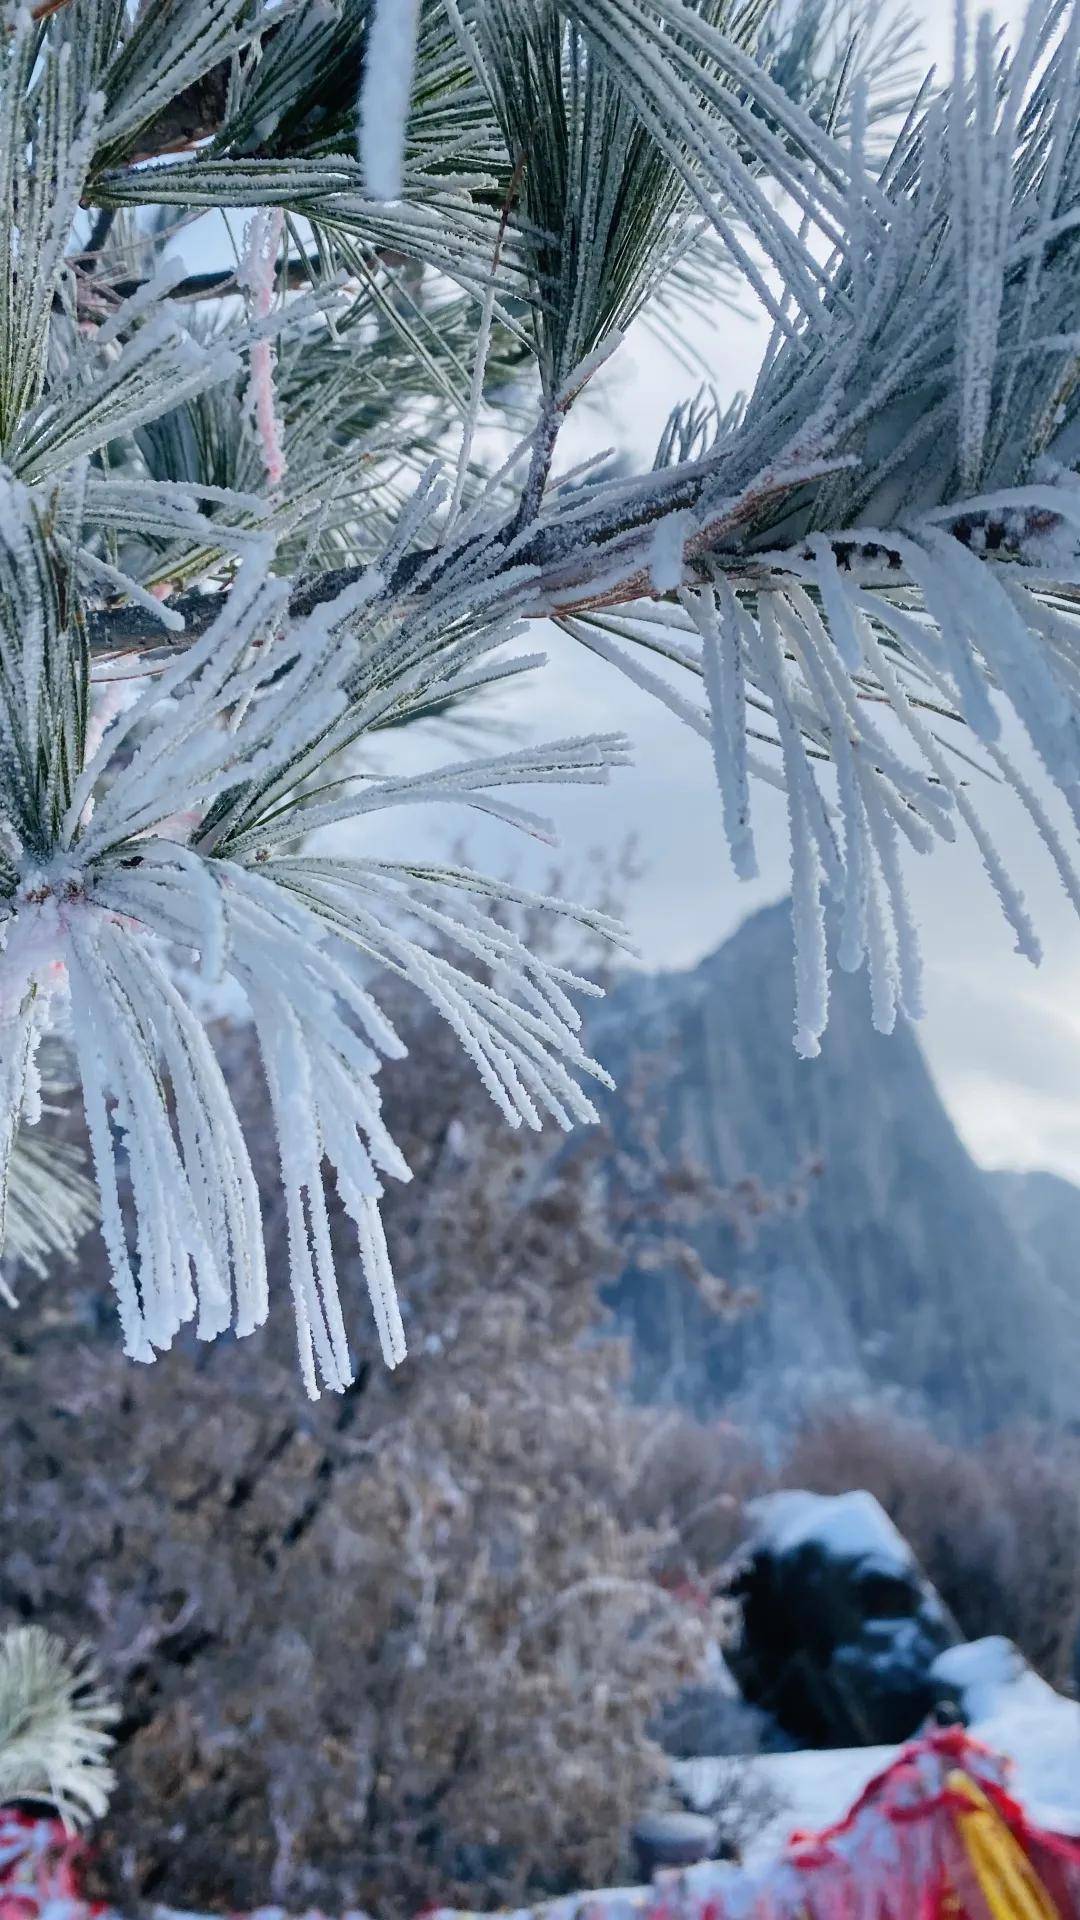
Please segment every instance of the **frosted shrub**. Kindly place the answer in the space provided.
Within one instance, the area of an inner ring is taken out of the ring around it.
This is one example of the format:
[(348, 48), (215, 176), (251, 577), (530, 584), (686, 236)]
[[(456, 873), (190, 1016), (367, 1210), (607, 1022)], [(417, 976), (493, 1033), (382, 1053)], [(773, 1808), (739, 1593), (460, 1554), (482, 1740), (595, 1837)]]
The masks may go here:
[[(399, 980), (379, 989), (411, 1052), (386, 1070), (386, 1112), (417, 1176), (390, 1189), (385, 1206), (415, 1340), (412, 1364), (391, 1372), (373, 1363), (346, 1392), (309, 1404), (294, 1386), (288, 1304), (238, 1350), (181, 1337), (166, 1365), (132, 1369), (91, 1310), (104, 1274), (96, 1251), (48, 1316), (49, 1281), (28, 1282), (28, 1350), (7, 1359), (0, 1440), (0, 1624), (33, 1610), (69, 1640), (91, 1639), (125, 1719), (112, 1804), (94, 1839), (101, 1889), (124, 1912), (144, 1897), (190, 1910), (286, 1905), (413, 1915), (430, 1899), (484, 1906), (629, 1876), (631, 1824), (666, 1773), (652, 1730), (664, 1706), (701, 1668), (706, 1620), (653, 1577), (675, 1548), (668, 1499), (650, 1496), (655, 1416), (625, 1403), (622, 1348), (607, 1333), (597, 1294), (620, 1262), (619, 1229), (587, 1138), (567, 1153), (501, 1123), (450, 1029)], [(263, 1201), (271, 1281), (288, 1265), (276, 1145), (251, 1028), (217, 1032)], [(351, 1222), (330, 1196), (334, 1250), (347, 1254)]]

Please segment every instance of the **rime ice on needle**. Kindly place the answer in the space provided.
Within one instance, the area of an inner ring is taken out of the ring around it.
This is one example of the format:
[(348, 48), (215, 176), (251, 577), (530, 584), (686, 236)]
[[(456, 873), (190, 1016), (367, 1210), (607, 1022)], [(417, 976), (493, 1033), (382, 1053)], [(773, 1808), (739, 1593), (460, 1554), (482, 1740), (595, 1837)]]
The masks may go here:
[[(921, 962), (901, 857), (970, 832), (1021, 953), (1037, 962), (1041, 947), (1022, 898), (980, 818), (970, 754), (1010, 786), (1044, 841), (1070, 899), (1080, 904), (1080, 876), (1046, 805), (1002, 749), (1002, 711), (1011, 708), (1076, 825), (1080, 823), (1080, 523), (1075, 308), (1080, 261), (1080, 152), (1073, 137), (1080, 98), (1080, 6), (1033, 0), (1012, 59), (1004, 59), (985, 18), (971, 44), (958, 7), (954, 86), (912, 113), (880, 175), (870, 176), (853, 139), (852, 173), (830, 211), (839, 227), (822, 291), (775, 314), (774, 335), (747, 407), (721, 420), (698, 408), (677, 408), (660, 447), (652, 531), (622, 551), (664, 603), (635, 605), (565, 617), (562, 624), (711, 739), (735, 873), (754, 872), (748, 773), (782, 788), (788, 803), (796, 948), (796, 1046), (814, 1055), (828, 1017), (827, 912), (835, 911), (839, 965), (868, 968), (873, 1022), (883, 1031), (922, 1008)], [(725, 61), (732, 51), (678, 0), (656, 0), (659, 12)], [(637, 661), (643, 647), (699, 681), (704, 703)], [(704, 138), (701, 109), (686, 92), (669, 124)], [(633, 82), (655, 111), (655, 63)], [(693, 511), (665, 509), (690, 484), (697, 496)], [(643, 53), (644, 31), (631, 30), (620, 59)], [(690, 519), (685, 556), (673, 552), (673, 530)], [(597, 0), (596, 18), (614, 26), (614, 0)]]
[[(836, 915), (840, 965), (867, 968), (875, 1024), (920, 1011), (922, 986), (903, 858), (970, 831), (1022, 952), (1038, 958), (1036, 932), (980, 818), (971, 757), (1014, 790), (1079, 907), (1080, 875), (1041, 795), (1003, 751), (1002, 709), (1012, 709), (1073, 820), (1080, 824), (1080, 343), (1074, 315), (1080, 263), (1080, 0), (1034, 0), (1012, 58), (958, 9), (954, 87), (916, 102), (882, 165), (868, 165), (866, 90), (855, 89), (843, 140), (815, 121), (752, 57), (758, 9), (737, 9), (728, 32), (686, 0), (446, 0), (421, 12), (415, 0), (315, 8), (247, 0), (139, 12), (89, 0), (39, 22), (5, 8), (0, 50), (0, 1218), (17, 1128), (38, 1112), (35, 1056), (51, 1008), (67, 994), (127, 1348), (147, 1359), (192, 1317), (203, 1335), (255, 1326), (266, 1310), (265, 1254), (248, 1151), (208, 1036), (171, 963), (177, 953), (237, 982), (251, 1005), (277, 1128), (302, 1367), (309, 1389), (350, 1375), (321, 1175), (328, 1164), (356, 1231), (386, 1357), (403, 1342), (377, 1210), (381, 1179), (406, 1173), (379, 1117), (376, 1066), (398, 1044), (361, 982), (358, 966), (384, 962), (429, 995), (512, 1123), (589, 1118), (574, 980), (482, 912), (506, 891), (466, 870), (332, 856), (318, 832), (389, 806), (461, 804), (543, 837), (546, 825), (508, 792), (524, 784), (602, 780), (627, 754), (619, 736), (590, 736), (378, 778), (356, 753), (373, 731), (414, 720), (538, 662), (501, 652), (524, 617), (548, 616), (655, 697), (711, 746), (735, 871), (753, 873), (752, 784), (784, 792), (791, 833), (798, 1048), (814, 1053), (828, 1016), (827, 915)], [(705, 229), (771, 314), (774, 330), (746, 406), (679, 408), (649, 474), (552, 478), (560, 420), (637, 314), (685, 264)], [(112, 208), (251, 208), (247, 318), (202, 324), (144, 231), (128, 242), (149, 271), (85, 284), (80, 206)], [(469, 457), (490, 365), (532, 354), (540, 381), (537, 420), (500, 472), (475, 486)], [(130, 652), (133, 632), (155, 669), (103, 729), (87, 705), (91, 656)], [(194, 155), (170, 147), (175, 100), (227, 70), (221, 125)], [(271, 300), (278, 210), (316, 235), (310, 294)], [(456, 284), (428, 322), (393, 263), (404, 259)], [(431, 463), (435, 394), (461, 437), (453, 489)], [(352, 151), (355, 96), (338, 85), (344, 51), (364, 60), (358, 162)], [(405, 120), (414, 94), (416, 163), (401, 201)], [(262, 496), (220, 482), (251, 469), (253, 409)], [(133, 1208), (121, 1210), (115, 1152), (123, 1136)], [(194, 604), (159, 597), (190, 580), (210, 587)], [(397, 381), (405, 385), (410, 438), (400, 446)]]
[(359, 148), (367, 192), (375, 199), (394, 201), (401, 199), (407, 126), (419, 26), (420, 0), (375, 0), (367, 41), (359, 106)]
[[(594, 1114), (572, 1071), (604, 1077), (582, 1050), (566, 970), (535, 958), (508, 932), (490, 926), (467, 902), (485, 884), (465, 871), (415, 872), (384, 862), (276, 855), (276, 844), (303, 829), (377, 807), (444, 796), (527, 819), (494, 796), (498, 787), (561, 777), (600, 780), (623, 755), (619, 740), (589, 739), (437, 769), (420, 780), (362, 782), (352, 800), (289, 802), (314, 752), (357, 734), (396, 695), (453, 684), (440, 643), (415, 650), (411, 673), (397, 686), (386, 671), (408, 630), (378, 569), (298, 623), (285, 618), (288, 585), (269, 576), (270, 549), (254, 551), (209, 630), (107, 726), (96, 754), (72, 781), (49, 854), (33, 860), (28, 849), (42, 822), (32, 794), (6, 848), (19, 880), (4, 921), (0, 1078), (8, 1150), (17, 1116), (33, 1119), (35, 1052), (49, 998), (66, 993), (126, 1351), (146, 1361), (192, 1318), (201, 1337), (253, 1330), (267, 1314), (266, 1264), (256, 1184), (230, 1095), (203, 1025), (178, 986), (171, 955), (195, 952), (209, 977), (227, 971), (243, 989), (253, 1016), (275, 1121), (287, 1208), (290, 1270), (303, 1376), (308, 1389), (346, 1386), (352, 1369), (332, 1253), (322, 1169), (327, 1161), (356, 1234), (385, 1359), (393, 1365), (404, 1355), (404, 1337), (378, 1211), (381, 1175), (409, 1176), (382, 1122), (376, 1083), (379, 1057), (402, 1049), (359, 978), (360, 957), (383, 959), (415, 981), (456, 1029), (508, 1119), (537, 1126), (544, 1110), (565, 1125)], [(30, 646), (8, 629), (3, 642), (5, 677), (18, 702), (9, 739), (20, 750), (23, 714), (34, 715), (45, 667), (73, 648), (42, 605), (32, 610)], [(498, 990), (401, 931), (402, 907), (500, 974)], [(4, 508), (21, 523), (19, 549), (45, 566), (44, 538), (29, 496), (9, 483)], [(122, 1212), (115, 1154), (122, 1138), (133, 1202), (133, 1243)], [(462, 643), (457, 666), (506, 637), (500, 623)], [(197, 822), (185, 844), (160, 835), (181, 807)], [(361, 635), (371, 691), (365, 704), (353, 667)]]

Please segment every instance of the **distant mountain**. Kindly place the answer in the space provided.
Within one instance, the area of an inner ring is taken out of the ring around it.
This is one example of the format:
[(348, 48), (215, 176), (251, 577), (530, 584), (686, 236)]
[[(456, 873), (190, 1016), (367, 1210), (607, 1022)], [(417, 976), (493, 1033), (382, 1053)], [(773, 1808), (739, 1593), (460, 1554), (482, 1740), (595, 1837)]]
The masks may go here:
[[(1080, 1403), (1080, 1321), (1062, 1308), (1062, 1283), (1038, 1248), (1028, 1253), (1021, 1234), (1038, 1240), (996, 1178), (985, 1175), (967, 1154), (939, 1097), (911, 1027), (880, 1037), (870, 1026), (866, 982), (832, 969), (832, 1013), (819, 1060), (801, 1061), (792, 1048), (792, 948), (789, 911), (784, 904), (755, 915), (722, 947), (690, 971), (624, 976), (592, 1019), (589, 1041), (600, 1058), (624, 1084), (638, 1061), (661, 1062), (663, 1129), (669, 1151), (691, 1155), (724, 1182), (757, 1173), (768, 1187), (782, 1187), (811, 1156), (823, 1162), (800, 1212), (766, 1219), (752, 1248), (739, 1254), (724, 1223), (709, 1221), (698, 1232), (699, 1249), (716, 1271), (760, 1288), (760, 1305), (734, 1324), (716, 1320), (682, 1280), (628, 1272), (611, 1294), (619, 1318), (634, 1334), (640, 1392), (712, 1409), (751, 1404), (756, 1418), (785, 1419), (816, 1399), (890, 1395), (945, 1427), (973, 1431), (1017, 1414), (1054, 1415)], [(1080, 1193), (1069, 1189), (1076, 1214), (1071, 1243), (1080, 1249)]]
[[(993, 1171), (984, 1176), (1013, 1229), (1054, 1294), (1066, 1328), (1076, 1327), (1075, 1338), (1080, 1339), (1080, 1187), (1054, 1174), (1040, 1171), (1020, 1172)], [(1080, 1419), (1080, 1383), (1076, 1385), (1072, 1417)]]

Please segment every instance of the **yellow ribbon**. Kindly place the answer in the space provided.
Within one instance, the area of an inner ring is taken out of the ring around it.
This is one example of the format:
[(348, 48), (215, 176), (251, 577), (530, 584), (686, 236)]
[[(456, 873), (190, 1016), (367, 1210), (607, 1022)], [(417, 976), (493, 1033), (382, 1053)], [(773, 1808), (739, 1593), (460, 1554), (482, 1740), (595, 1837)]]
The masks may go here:
[(1017, 1840), (981, 1788), (962, 1770), (953, 1770), (946, 1779), (949, 1790), (967, 1803), (954, 1817), (975, 1876), (993, 1920), (1062, 1920), (1059, 1911)]

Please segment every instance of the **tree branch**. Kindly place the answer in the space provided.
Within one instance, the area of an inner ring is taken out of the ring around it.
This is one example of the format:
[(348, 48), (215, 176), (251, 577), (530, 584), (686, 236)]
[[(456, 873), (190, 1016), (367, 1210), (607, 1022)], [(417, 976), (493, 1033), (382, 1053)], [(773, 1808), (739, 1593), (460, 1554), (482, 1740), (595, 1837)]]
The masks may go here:
[(188, 151), (201, 140), (212, 137), (219, 131), (226, 112), (230, 68), (227, 61), (210, 70), (179, 93), (150, 124), (127, 156), (127, 164), (135, 164), (171, 153)]
[[(565, 522), (553, 517), (522, 533), (517, 511), (493, 534), (488, 530), (440, 548), (411, 551), (401, 559), (388, 585), (391, 596), (407, 599), (412, 582), (419, 603), (474, 551), (504, 550), (493, 577), (531, 567), (535, 573), (535, 599), (516, 610), (520, 618), (547, 618), (625, 606), (639, 600), (671, 598), (655, 586), (645, 543), (652, 525), (673, 512), (698, 512), (699, 519), (682, 543), (683, 568), (687, 579), (708, 578), (719, 563), (739, 575), (739, 585), (760, 585), (769, 575), (753, 551), (740, 554), (739, 544), (761, 521), (766, 511), (805, 482), (801, 466), (781, 473), (767, 468), (754, 483), (732, 496), (721, 487), (725, 455), (641, 477), (653, 483), (640, 497), (599, 503), (593, 515), (576, 511)], [(186, 621), (182, 632), (165, 631), (142, 607), (125, 605), (89, 610), (86, 621), (92, 655), (186, 648), (208, 630), (227, 596), (193, 589), (168, 603)], [(897, 588), (907, 583), (900, 555), (876, 541), (861, 541), (855, 528), (831, 539), (837, 565), (846, 572), (859, 568)], [(297, 586), (289, 599), (289, 619), (301, 619), (357, 582), (368, 568), (359, 566), (331, 569)], [(1003, 516), (958, 507), (951, 518), (938, 517), (938, 525), (964, 546), (997, 551), (1006, 535)], [(1026, 531), (1047, 532), (1055, 516), (1039, 508)], [(1062, 595), (1080, 601), (1080, 595), (1062, 587)]]
[[(169, 290), (168, 299), (184, 302), (220, 297), (237, 290), (237, 268), (233, 266), (188, 275)], [(283, 284), (292, 292), (314, 284), (317, 278), (317, 263), (304, 256), (286, 261)], [(145, 278), (132, 277), (111, 283), (109, 290), (121, 299), (130, 298), (146, 283)]]
[[(230, 266), (188, 275), (172, 287), (164, 298), (181, 303), (220, 298), (238, 291), (236, 266)], [(122, 301), (135, 295), (148, 281), (147, 276), (128, 276), (120, 279), (95, 281), (89, 274), (92, 293), (98, 297), (99, 304), (88, 298), (79, 305), (79, 317), (99, 321), (105, 316), (99, 301)], [(290, 291), (298, 291), (318, 284), (319, 264), (314, 256), (299, 255), (288, 259), (276, 282)], [(118, 208), (106, 208), (99, 213), (88, 246), (72, 258), (73, 265), (86, 271), (86, 264), (94, 260), (105, 242), (96, 238), (100, 229), (106, 237)], [(406, 256), (390, 248), (372, 248), (367, 257), (376, 264), (391, 270), (406, 264)], [(53, 301), (54, 311), (61, 312), (64, 304), (58, 292)]]
[[(493, 543), (504, 548), (506, 573), (528, 566), (536, 569), (536, 605), (524, 609), (525, 617), (546, 617), (553, 612), (577, 612), (629, 602), (653, 593), (648, 565), (633, 566), (614, 587), (610, 578), (653, 522), (671, 512), (694, 507), (717, 479), (718, 463), (712, 460), (655, 474), (655, 482), (636, 510), (624, 502), (621, 511), (599, 505), (594, 515), (578, 515), (566, 526), (557, 520), (538, 524), (527, 538), (517, 538), (516, 515), (501, 528)], [(204, 633), (221, 610), (222, 596), (193, 589), (168, 603), (186, 621), (184, 631), (170, 634), (139, 606), (118, 606), (88, 612), (89, 649), (96, 654), (189, 646)], [(415, 550), (400, 561), (390, 588), (399, 595), (424, 571), (417, 596), (426, 597), (469, 552), (491, 542), (489, 531), (437, 550)], [(779, 495), (798, 482), (797, 474), (750, 494), (694, 531), (685, 546), (688, 561), (723, 535), (731, 535), (759, 513), (772, 492)], [(360, 579), (365, 566), (332, 569), (299, 586), (289, 600), (290, 617), (298, 620)]]

